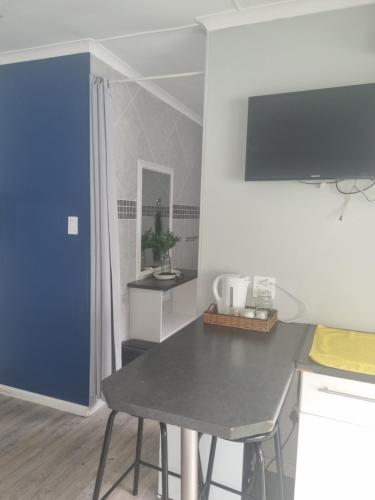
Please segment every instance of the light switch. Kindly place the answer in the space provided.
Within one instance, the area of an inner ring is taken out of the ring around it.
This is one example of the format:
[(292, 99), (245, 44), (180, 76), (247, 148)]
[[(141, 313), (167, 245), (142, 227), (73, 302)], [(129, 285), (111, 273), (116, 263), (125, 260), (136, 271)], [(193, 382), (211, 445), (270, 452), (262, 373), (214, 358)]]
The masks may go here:
[(68, 216), (68, 235), (78, 235), (78, 217), (76, 216)]

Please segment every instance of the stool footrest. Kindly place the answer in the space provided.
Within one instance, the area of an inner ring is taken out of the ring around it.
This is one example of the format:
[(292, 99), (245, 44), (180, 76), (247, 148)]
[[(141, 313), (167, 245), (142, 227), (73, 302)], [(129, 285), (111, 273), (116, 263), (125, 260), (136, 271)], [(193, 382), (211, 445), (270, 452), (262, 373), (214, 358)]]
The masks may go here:
[(101, 498), (101, 500), (105, 500), (116, 488), (123, 479), (133, 470), (135, 466), (135, 462), (133, 462), (130, 466), (116, 481), (112, 486)]
[[(145, 466), (152, 469), (157, 471), (162, 472), (162, 468), (151, 463), (141, 460), (139, 461), (140, 465)], [(176, 473), (168, 470), (168, 475), (170, 475), (176, 478), (182, 479), (181, 478), (181, 474)]]
[[(133, 462), (130, 466), (116, 481), (106, 493), (102, 496), (100, 500), (105, 500), (116, 488), (125, 477), (133, 470), (135, 466), (135, 462)], [(162, 472), (162, 468), (156, 465), (146, 461), (140, 459), (139, 464), (142, 466), (144, 466), (160, 472)], [(168, 475), (181, 479), (181, 474), (176, 473), (168, 470)]]

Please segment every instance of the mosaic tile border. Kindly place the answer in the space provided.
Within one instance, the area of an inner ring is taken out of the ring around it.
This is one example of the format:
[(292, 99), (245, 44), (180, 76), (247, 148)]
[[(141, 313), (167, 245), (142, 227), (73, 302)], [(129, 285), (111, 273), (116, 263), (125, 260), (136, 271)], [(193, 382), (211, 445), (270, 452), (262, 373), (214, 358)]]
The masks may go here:
[[(142, 215), (147, 216), (153, 216), (153, 218), (156, 214), (156, 210), (157, 210), (155, 206), (146, 206), (146, 205), (142, 207)], [(162, 217), (169, 217), (169, 207), (161, 206), (160, 208)]]
[(136, 201), (134, 200), (118, 200), (117, 202), (118, 218), (122, 220), (127, 219), (136, 219)]
[[(192, 205), (186, 205), (175, 204), (173, 207), (173, 219), (199, 219), (200, 215), (200, 207)], [(124, 220), (129, 219), (136, 219), (137, 205), (136, 200), (117, 200), (118, 215), (118, 219)], [(154, 216), (157, 209), (153, 206), (143, 206), (143, 214), (149, 216)], [(169, 207), (161, 207), (162, 211), (162, 217), (169, 217)]]
[(182, 205), (177, 204), (173, 205), (173, 218), (176, 219), (196, 219), (200, 217), (200, 208), (199, 206), (187, 205)]

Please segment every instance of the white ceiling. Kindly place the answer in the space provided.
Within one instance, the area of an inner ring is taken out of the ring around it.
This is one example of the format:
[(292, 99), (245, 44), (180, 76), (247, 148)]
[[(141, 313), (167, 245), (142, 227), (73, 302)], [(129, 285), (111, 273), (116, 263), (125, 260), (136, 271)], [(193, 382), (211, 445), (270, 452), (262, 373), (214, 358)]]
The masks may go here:
[(0, 50), (3, 51), (92, 37), (96, 39), (105, 37), (170, 27), (192, 23), (197, 16), (220, 11), (231, 8), (231, 0), (0, 0), (0, 11), (4, 16), (1, 22), (0, 33)]
[[(192, 24), (197, 17), (228, 11), (236, 12), (234, 0), (0, 0), (0, 52), (23, 49), (56, 43), (89, 38), (97, 40), (113, 36), (149, 31)], [(140, 73), (147, 75), (203, 70), (205, 55), (205, 33), (201, 27), (186, 30), (146, 35), (103, 42), (104, 45)], [(202, 115), (204, 77), (191, 77), (182, 79), (168, 80), (159, 80), (157, 84), (197, 113)], [(236, 0), (241, 7), (260, 6), (291, 1), (289, 0)]]
[[(203, 71), (205, 64), (205, 46), (206, 36), (201, 26), (191, 29), (136, 37), (103, 43), (106, 47), (143, 75), (158, 75), (172, 73)], [(184, 103), (199, 115), (202, 115), (204, 86), (204, 76), (195, 77), (156, 81), (158, 85)]]
[[(171, 27), (193, 23), (196, 17), (234, 9), (234, 0), (228, 0), (0, 0), (0, 13), (4, 16), (0, 29), (0, 51), (4, 51), (92, 37), (99, 38)], [(276, 0), (237, 0), (240, 5), (244, 7), (274, 3)]]
[[(90, 38), (99, 39), (119, 35), (167, 28), (194, 23), (196, 16), (214, 13), (233, 8), (232, 0), (0, 0), (0, 48), (0, 52), (27, 48), (80, 39)], [(184, 31), (125, 39), (104, 44), (111, 50), (144, 75), (149, 75), (200, 70), (204, 70), (205, 36), (202, 28)], [(203, 77), (195, 77), (182, 80), (162, 81), (156, 83), (197, 112), (202, 115), (203, 95)]]

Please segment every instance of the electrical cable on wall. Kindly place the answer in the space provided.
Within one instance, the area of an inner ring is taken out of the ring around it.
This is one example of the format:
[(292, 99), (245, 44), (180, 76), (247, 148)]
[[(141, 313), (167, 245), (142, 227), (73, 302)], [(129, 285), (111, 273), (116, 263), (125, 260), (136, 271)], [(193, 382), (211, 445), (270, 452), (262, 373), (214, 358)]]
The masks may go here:
[(351, 199), (350, 195), (345, 195), (345, 200), (341, 209), (341, 211), (339, 217), (339, 221), (341, 222), (343, 220), (344, 216), (344, 214), (349, 203)]
[(373, 199), (369, 199), (365, 192), (375, 186), (375, 180), (371, 178), (362, 180), (367, 180), (372, 183), (364, 188), (359, 188), (357, 185), (358, 179), (356, 180), (352, 190), (348, 191), (345, 190), (340, 187), (340, 183), (345, 182), (345, 179), (340, 179), (325, 181), (307, 181), (299, 180), (298, 182), (303, 184), (310, 185), (335, 184), (336, 189), (340, 194), (349, 195), (362, 194), (368, 202), (374, 202), (375, 198)]
[(333, 184), (335, 187), (337, 192), (345, 196), (345, 200), (343, 204), (338, 218), (340, 222), (342, 222), (347, 208), (350, 202), (351, 196), (358, 194), (362, 195), (366, 201), (370, 203), (375, 202), (375, 197), (371, 198), (367, 195), (367, 191), (368, 191), (375, 186), (375, 181), (372, 177), (368, 179), (361, 179), (371, 182), (367, 187), (361, 188), (358, 187), (358, 179), (354, 181), (353, 187), (349, 190), (346, 190), (341, 187), (340, 183), (345, 182), (345, 179), (341, 179), (325, 181), (304, 181), (300, 180), (299, 182), (308, 185), (314, 185)]
[(339, 185), (339, 182), (343, 182), (341, 181), (335, 181), (335, 185), (337, 190), (340, 194), (349, 195), (361, 194), (368, 202), (374, 202), (375, 198), (371, 199), (367, 196), (366, 192), (370, 189), (375, 186), (375, 180), (369, 179), (368, 180), (371, 181), (371, 184), (362, 189), (357, 186), (357, 181), (355, 181), (355, 183), (353, 187), (354, 189), (350, 191), (346, 191), (342, 189)]
[[(301, 316), (303, 316), (309, 312), (307, 304), (301, 299), (286, 289), (277, 284), (275, 284), (276, 288), (283, 292), (288, 296), (296, 301), (298, 305), (298, 309), (296, 314), (295, 315), (291, 317), (286, 319), (281, 319), (280, 317), (280, 321), (285, 323), (289, 323), (301, 318)], [(301, 309), (302, 306), (302, 311)]]
[[(299, 417), (300, 400), (301, 394), (301, 379), (300, 375), (297, 379), (297, 401), (289, 415), (289, 419), (290, 419), (292, 423), (292, 427), (290, 431), (281, 446), (281, 448), (283, 451), (289, 441), (298, 425)], [(268, 463), (266, 466), (266, 470), (268, 470), (272, 464), (276, 459), (276, 454)]]

